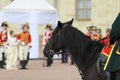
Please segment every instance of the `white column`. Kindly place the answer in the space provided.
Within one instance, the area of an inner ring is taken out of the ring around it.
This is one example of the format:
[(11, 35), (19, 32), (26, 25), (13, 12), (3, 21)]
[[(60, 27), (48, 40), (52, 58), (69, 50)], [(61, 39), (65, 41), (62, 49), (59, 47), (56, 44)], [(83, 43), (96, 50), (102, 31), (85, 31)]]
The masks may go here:
[(30, 58), (39, 58), (39, 39), (38, 26), (37, 24), (30, 24), (30, 32), (32, 37), (32, 41), (31, 45), (32, 43), (32, 48), (30, 50)]
[(36, 12), (31, 12), (29, 16), (29, 21), (28, 21), (30, 24), (30, 32), (32, 37), (32, 41), (31, 45), (32, 43), (32, 48), (30, 50), (30, 58), (39, 58), (39, 36), (38, 29), (39, 31), (38, 26), (39, 26), (37, 22), (36, 24), (37, 17)]

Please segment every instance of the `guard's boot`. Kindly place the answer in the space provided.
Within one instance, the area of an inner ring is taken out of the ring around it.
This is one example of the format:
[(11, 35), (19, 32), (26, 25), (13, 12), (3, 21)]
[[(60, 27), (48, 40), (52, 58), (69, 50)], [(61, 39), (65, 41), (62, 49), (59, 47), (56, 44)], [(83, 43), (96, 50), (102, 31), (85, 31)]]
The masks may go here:
[(27, 60), (23, 60), (23, 68), (26, 69), (27, 69), (26, 67), (27, 63)]
[(26, 69), (25, 65), (25, 61), (23, 61), (25, 60), (21, 61), (21, 69)]
[(50, 65), (48, 58), (46, 61), (47, 63), (46, 67), (49, 67)]
[(0, 61), (0, 68), (4, 68), (3, 63), (3, 61)]
[(22, 70), (23, 68), (23, 61), (20, 61), (20, 64)]
[(26, 66), (28, 64), (30, 52), (28, 52), (26, 63)]
[(22, 66), (22, 61), (21, 62), (20, 60), (19, 65)]
[(6, 60), (5, 55), (5, 53), (2, 53), (2, 60), (3, 60), (2, 64), (5, 65), (6, 65), (5, 60)]
[(24, 60), (25, 67), (25, 69), (27, 65), (29, 60)]
[(50, 58), (48, 58), (47, 61), (47, 65), (45, 66), (50, 67), (52, 63), (52, 59)]

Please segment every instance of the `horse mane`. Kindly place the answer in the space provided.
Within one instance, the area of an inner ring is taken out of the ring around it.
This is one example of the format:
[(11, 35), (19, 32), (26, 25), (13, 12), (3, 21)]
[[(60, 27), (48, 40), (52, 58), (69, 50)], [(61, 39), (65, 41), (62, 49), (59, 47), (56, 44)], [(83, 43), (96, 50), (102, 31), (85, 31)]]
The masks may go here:
[(97, 42), (96, 42), (92, 40), (86, 35), (82, 32), (80, 31), (76, 28), (72, 26), (69, 25), (65, 27), (64, 32), (65, 33), (64, 36), (65, 37), (64, 40), (65, 38), (64, 43), (66, 48), (68, 48), (71, 53), (71, 55), (76, 64), (79, 68), (81, 68), (82, 71), (84, 71), (96, 62), (98, 58), (98, 56), (101, 51), (103, 47), (103, 45), (101, 43)]

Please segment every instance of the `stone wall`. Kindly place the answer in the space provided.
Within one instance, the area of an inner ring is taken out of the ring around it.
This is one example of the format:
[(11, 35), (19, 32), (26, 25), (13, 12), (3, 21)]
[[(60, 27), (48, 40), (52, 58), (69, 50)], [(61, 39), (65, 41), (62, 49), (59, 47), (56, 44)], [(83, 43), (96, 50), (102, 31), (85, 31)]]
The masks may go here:
[[(120, 11), (120, 0), (114, 0), (116, 1), (112, 0), (92, 0), (92, 17), (90, 21), (85, 21), (77, 20), (75, 16), (76, 14), (76, 6), (77, 0), (57, 0), (57, 8), (59, 16), (59, 19), (64, 22), (65, 21), (67, 21), (74, 17), (75, 19), (74, 23), (73, 25), (79, 29), (86, 33), (87, 29), (86, 31), (86, 27), (90, 25), (94, 25), (102, 29), (103, 30), (103, 34), (105, 34), (105, 28), (111, 27), (111, 26), (117, 15)], [(54, 4), (54, 0), (47, 0), (51, 3)]]
[[(61, 20), (63, 22), (67, 21), (73, 18), (74, 17), (75, 19), (73, 25), (77, 28), (81, 30), (86, 33), (87, 32), (86, 27), (92, 25), (94, 25), (102, 29), (103, 30), (103, 34), (105, 34), (105, 28), (110, 27), (111, 27), (111, 26), (117, 15), (120, 11), (120, 0), (114, 0), (116, 1), (112, 0), (92, 0), (92, 17), (90, 21), (82, 21), (77, 19), (75, 15), (76, 15), (76, 9), (77, 11), (76, 6), (77, 0), (48, 0), (48, 2), (52, 5), (56, 7), (59, 15), (59, 20)], [(7, 5), (12, 1), (10, 0), (0, 0), (0, 9)], [(41, 29), (42, 31), (40, 32), (43, 32), (43, 29)]]

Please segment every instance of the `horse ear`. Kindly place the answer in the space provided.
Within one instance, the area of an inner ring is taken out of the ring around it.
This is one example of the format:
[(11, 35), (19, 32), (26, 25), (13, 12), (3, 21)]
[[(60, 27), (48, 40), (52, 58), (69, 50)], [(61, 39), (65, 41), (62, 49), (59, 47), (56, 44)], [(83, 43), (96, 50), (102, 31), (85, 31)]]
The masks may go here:
[(62, 24), (59, 20), (58, 22), (58, 26), (61, 30), (62, 26)]
[(74, 18), (71, 18), (73, 19), (69, 21), (64, 23), (64, 24), (71, 25), (72, 25)]
[(73, 19), (69, 21), (68, 24), (71, 25), (72, 25), (74, 18), (71, 18)]
[(72, 25), (74, 18), (72, 18), (71, 22), (70, 20), (70, 25)]

